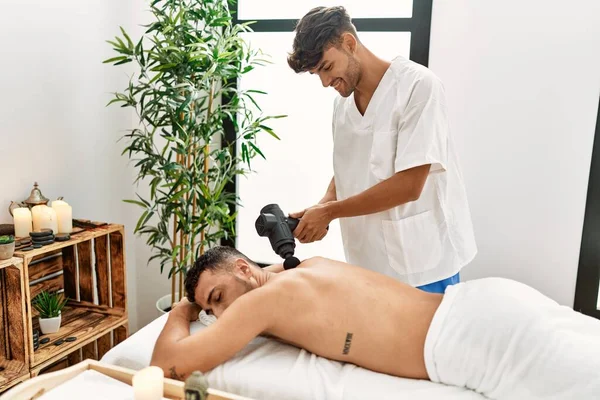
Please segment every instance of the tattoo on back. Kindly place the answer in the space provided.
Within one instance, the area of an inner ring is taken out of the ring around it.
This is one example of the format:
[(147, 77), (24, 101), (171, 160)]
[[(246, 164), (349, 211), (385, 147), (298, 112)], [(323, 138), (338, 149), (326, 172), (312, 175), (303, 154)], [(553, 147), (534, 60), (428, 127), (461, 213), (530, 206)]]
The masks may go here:
[(173, 366), (169, 368), (170, 374), (170, 378), (182, 381), (184, 380), (184, 374), (177, 374), (175, 367), (176, 366)]
[(344, 345), (343, 354), (346, 355), (349, 353), (353, 336), (353, 333), (348, 332), (346, 336), (345, 344)]

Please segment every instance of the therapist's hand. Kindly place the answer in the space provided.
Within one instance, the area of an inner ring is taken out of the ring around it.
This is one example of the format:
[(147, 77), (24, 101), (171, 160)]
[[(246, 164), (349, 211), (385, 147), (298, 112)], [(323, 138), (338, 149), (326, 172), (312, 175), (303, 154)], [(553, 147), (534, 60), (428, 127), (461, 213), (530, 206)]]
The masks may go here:
[(290, 217), (295, 218), (300, 218), (300, 222), (294, 231), (294, 236), (302, 243), (309, 243), (323, 239), (327, 233), (327, 227), (332, 220), (327, 204), (318, 204), (302, 211), (290, 214)]

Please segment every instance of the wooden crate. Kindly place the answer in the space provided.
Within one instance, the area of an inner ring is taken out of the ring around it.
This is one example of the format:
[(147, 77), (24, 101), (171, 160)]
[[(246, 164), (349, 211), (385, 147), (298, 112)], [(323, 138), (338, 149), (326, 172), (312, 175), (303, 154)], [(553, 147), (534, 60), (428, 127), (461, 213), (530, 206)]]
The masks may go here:
[(0, 260), (0, 387), (0, 393), (30, 377), (28, 350), (26, 312), (24, 278), (24, 270), (22, 261), (19, 257), (6, 260)]
[[(98, 360), (111, 348), (125, 339), (128, 333), (128, 322), (126, 288), (126, 275), (124, 229), (122, 225), (105, 224), (72, 234), (70, 240), (53, 244), (29, 251), (16, 251), (14, 256), (23, 259), (25, 275), (25, 283), (28, 329), (28, 358), (32, 377), (44, 371), (53, 371), (62, 366), (74, 365), (87, 358)], [(31, 307), (31, 303), (41, 290), (62, 291), (70, 300), (62, 312), (61, 328), (58, 333), (44, 335), (40, 334), (40, 341), (46, 337), (50, 339), (49, 343), (41, 344), (36, 351), (33, 347), (33, 331), (39, 328), (37, 312)], [(75, 341), (54, 345), (59, 339), (63, 340), (71, 336), (77, 337)]]

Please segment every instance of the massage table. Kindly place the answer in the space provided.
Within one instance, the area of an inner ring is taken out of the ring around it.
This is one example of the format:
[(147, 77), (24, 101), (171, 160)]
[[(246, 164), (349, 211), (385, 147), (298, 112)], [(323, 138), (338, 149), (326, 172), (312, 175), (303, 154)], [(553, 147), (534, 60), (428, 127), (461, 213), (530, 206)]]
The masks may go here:
[[(310, 399), (321, 400), (409, 399), (413, 400), (432, 399), (459, 400), (482, 400), (486, 398), (472, 390), (434, 383), (429, 381), (400, 378), (378, 373), (352, 365), (326, 359), (297, 348), (272, 339), (257, 337), (230, 360), (206, 373), (210, 388), (258, 400), (306, 400)], [(139, 370), (149, 365), (154, 345), (168, 317), (166, 313), (150, 323), (105, 354), (101, 362), (132, 369)], [(192, 334), (204, 328), (211, 323), (202, 312), (201, 321), (191, 323)], [(202, 357), (202, 349), (198, 348), (197, 354), (189, 356)]]

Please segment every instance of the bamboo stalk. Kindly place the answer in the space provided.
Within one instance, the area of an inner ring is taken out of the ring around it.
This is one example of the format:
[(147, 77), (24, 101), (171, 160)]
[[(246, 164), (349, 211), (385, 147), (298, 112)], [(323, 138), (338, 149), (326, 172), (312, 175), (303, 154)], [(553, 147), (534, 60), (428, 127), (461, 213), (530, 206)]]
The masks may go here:
[[(176, 284), (175, 281), (179, 275), (179, 282), (178, 301), (181, 301), (182, 295), (182, 278), (180, 269), (184, 259), (186, 245), (185, 244), (183, 230), (180, 231), (179, 240), (180, 249), (179, 254), (179, 263), (178, 268), (174, 276), (175, 277), (172, 283), (172, 296), (174, 299), (174, 293)], [(185, 167), (185, 160), (184, 156), (178, 153), (176, 158), (176, 162), (181, 165)], [(182, 110), (179, 117), (181, 122), (183, 122), (185, 118), (185, 114)], [(174, 235), (176, 237), (176, 231)], [(184, 92), (181, 94), (184, 95)], [(179, 190), (179, 188), (176, 189)]]
[[(181, 267), (183, 264), (184, 259), (185, 247), (184, 235), (183, 231), (184, 230), (180, 231), (180, 243), (182, 247), (181, 246), (180, 253), (180, 261), (179, 266)], [(181, 294), (182, 286), (182, 272), (178, 270), (179, 278), (179, 300), (181, 300), (182, 292)]]
[(181, 301), (183, 294), (183, 276), (184, 274), (182, 270), (180, 270), (179, 275), (179, 301)]
[[(192, 262), (195, 261), (194, 258), (196, 254), (196, 236), (193, 232), (192, 235)], [(196, 199), (196, 193), (194, 190), (194, 196), (192, 208), (192, 214), (195, 218), (198, 208), (198, 205)]]
[[(195, 136), (192, 146), (191, 157), (191, 161), (190, 166), (194, 164), (194, 169), (195, 171), (196, 159), (197, 144), (196, 142), (197, 138)], [(197, 199), (196, 188), (192, 188), (193, 190), (193, 198), (192, 215), (192, 219), (196, 216), (197, 210)], [(191, 250), (192, 254), (191, 258), (193, 264), (195, 260), (195, 253), (196, 255), (195, 247), (196, 237), (195, 230), (192, 234), (192, 240), (190, 252)], [(194, 113), (195, 109), (195, 102), (192, 102), (191, 105), (192, 114), (195, 122), (196, 117)], [(194, 79), (194, 74), (192, 74), (192, 82)], [(195, 186), (195, 179), (194, 184)]]
[[(209, 144), (205, 143), (204, 150), (204, 173), (205, 185), (208, 186), (208, 173), (209, 161), (208, 157), (209, 153)], [(200, 254), (204, 254), (204, 243), (205, 233), (204, 228), (201, 232), (201, 247)]]
[[(172, 237), (173, 248), (173, 250), (176, 245), (177, 241), (177, 216), (175, 213), (173, 221), (173, 239)], [(175, 283), (176, 275), (174, 272), (171, 276), (171, 304), (175, 303)], [(176, 259), (171, 262), (176, 262)], [(172, 266), (175, 267), (175, 265)]]
[[(194, 190), (193, 197), (193, 205), (192, 216), (195, 217), (197, 212), (197, 197), (196, 190)], [(191, 247), (192, 255), (192, 262), (196, 260), (194, 260), (195, 254), (195, 245), (196, 237), (195, 232), (192, 232), (192, 243)], [(195, 157), (196, 148), (196, 144), (194, 144), (192, 154), (194, 154), (193, 161), (194, 165), (196, 160)]]
[[(188, 254), (189, 250), (187, 245), (189, 240), (188, 235), (186, 234), (183, 241), (184, 245), (180, 266), (181, 268), (184, 264), (184, 260), (187, 259)], [(179, 300), (181, 300), (183, 296), (183, 286), (184, 270), (179, 270)], [(187, 162), (184, 160), (185, 156), (182, 156), (182, 164), (186, 163), (188, 171), (191, 167), (191, 152), (188, 152), (187, 158)], [(189, 191), (185, 193), (186, 204), (186, 208), (189, 201)]]
[[(180, 269), (184, 259), (185, 253), (185, 244), (184, 233), (182, 229), (179, 234), (180, 249), (179, 254), (179, 267)], [(177, 274), (178, 279), (179, 277), (179, 282), (178, 301), (180, 301), (182, 293), (181, 271), (178, 269)], [(185, 166), (185, 160), (183, 155), (178, 154), (178, 159), (177, 161), (180, 165)]]
[[(209, 153), (210, 137), (209, 140), (204, 143), (204, 182), (206, 187), (208, 187), (208, 181), (209, 159)], [(212, 111), (214, 92), (214, 82), (215, 81), (211, 82), (211, 86), (209, 94), (209, 101), (207, 113), (207, 120), (209, 120), (211, 115)], [(200, 255), (204, 254), (204, 245), (205, 231), (206, 230), (202, 229), (201, 234), (201, 238)]]

